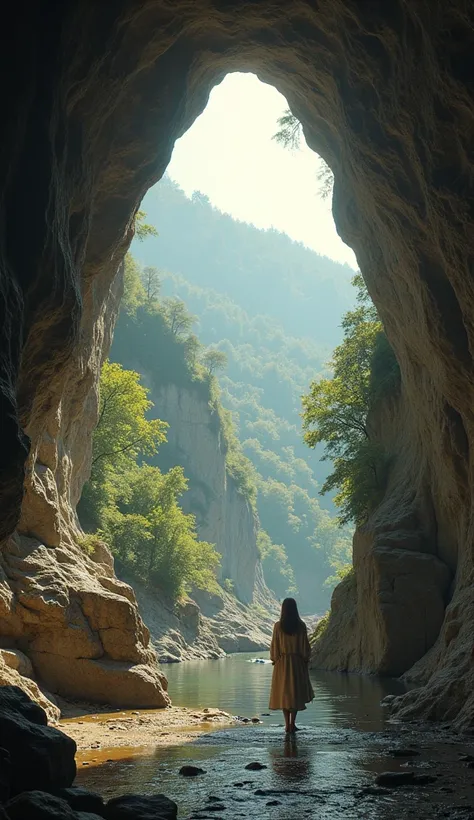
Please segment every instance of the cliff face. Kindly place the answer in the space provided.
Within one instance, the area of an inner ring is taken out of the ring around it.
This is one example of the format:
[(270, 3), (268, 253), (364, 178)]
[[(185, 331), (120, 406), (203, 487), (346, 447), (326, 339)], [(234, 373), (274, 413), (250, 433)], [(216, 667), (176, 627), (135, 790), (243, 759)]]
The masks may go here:
[[(164, 469), (176, 465), (183, 466), (190, 487), (182, 498), (183, 510), (195, 515), (199, 537), (214, 544), (221, 557), (217, 578), (224, 587), (220, 592), (211, 594), (193, 589), (187, 602), (177, 605), (165, 599), (164, 593), (146, 589), (140, 584), (133, 582), (141, 610), (150, 629), (152, 642), (160, 661), (165, 662), (195, 658), (215, 658), (229, 652), (262, 650), (269, 647), (273, 622), (276, 616), (276, 604), (265, 583), (256, 543), (257, 523), (253, 509), (226, 468), (226, 450), (219, 417), (201, 383), (187, 386), (173, 384), (159, 385), (142, 367), (128, 344), (130, 358), (125, 365), (142, 372), (143, 381), (149, 389), (155, 415), (168, 423), (167, 443), (161, 446), (157, 463)], [(119, 325), (117, 342), (122, 353), (126, 350)]]
[(367, 425), (371, 439), (381, 445), (390, 466), (385, 497), (366, 525), (355, 532), (353, 543), (353, 573), (338, 586), (333, 594), (329, 626), (313, 651), (313, 666), (397, 676), (405, 672), (433, 646), (443, 623), (445, 607), (451, 597), (455, 563), (440, 543), (437, 531), (437, 512), (413, 436), (414, 424), (402, 395), (382, 401), (369, 416)]
[[(366, 535), (373, 546), (380, 532), (396, 533), (395, 548), (430, 556), (429, 583), (442, 590), (445, 570), (433, 562), (432, 555), (451, 569), (452, 595), (439, 637), (424, 669), (430, 685), (406, 698), (409, 709), (465, 722), (471, 720), (473, 692), (469, 637), (473, 633), (474, 348), (473, 219), (474, 91), (472, 85), (474, 8), (464, 0), (356, 4), (350, 0), (264, 0), (258, 3), (218, 3), (211, 0), (95, 3), (74, 0), (66, 4), (32, 4), (26, 16), (22, 4), (11, 5), (9, 23), (1, 32), (1, 53), (10, 72), (4, 95), (0, 159), (1, 220), (0, 225), (0, 395), (1, 461), (0, 538), (8, 539), (22, 518), (21, 530), (61, 556), (62, 542), (72, 560), (73, 504), (83, 479), (75, 464), (87, 464), (87, 425), (81, 419), (96, 379), (100, 329), (97, 319), (127, 243), (132, 216), (148, 187), (162, 177), (174, 142), (203, 110), (211, 87), (229, 70), (253, 71), (283, 92), (303, 125), (309, 144), (327, 159), (335, 174), (333, 212), (340, 234), (353, 248), (400, 365), (402, 382), (402, 450), (391, 490)], [(8, 623), (13, 589), (4, 582)], [(52, 597), (45, 589), (37, 605), (49, 607)], [(411, 603), (419, 587), (405, 590)]]
[[(400, 717), (454, 718), (459, 728), (471, 725), (474, 718), (472, 631), (474, 627), (474, 594), (472, 569), (467, 554), (460, 549), (459, 537), (466, 522), (466, 489), (462, 482), (465, 441), (455, 414), (451, 409), (441, 421), (443, 428), (442, 441), (426, 426), (422, 437), (419, 430), (420, 420), (403, 388), (400, 396), (381, 402), (368, 419), (370, 436), (383, 446), (391, 465), (384, 499), (365, 526), (355, 532), (353, 544), (354, 572), (337, 587), (333, 594), (330, 619), (327, 629), (314, 648), (312, 662), (315, 667), (402, 676), (417, 687), (393, 702), (393, 711)], [(425, 444), (429, 439), (433, 449), (425, 451)]]
[[(99, 282), (85, 292), (81, 325), (82, 343), (63, 371), (64, 393), (58, 389), (52, 407), (44, 408), (39, 400), (33, 407), (34, 416), (27, 430), (31, 438), (31, 447), (26, 469), (24, 498), (17, 532), (5, 541), (0, 557), (0, 646), (21, 648), (30, 661), (25, 682), (22, 678), (24, 664), (14, 670), (17, 680), (33, 697), (38, 695), (30, 678), (37, 676), (50, 692), (120, 705), (165, 706), (168, 702), (165, 678), (158, 672), (155, 653), (150, 646), (149, 633), (141, 620), (133, 590), (114, 576), (112, 558), (105, 546), (98, 546), (93, 556), (86, 555), (80, 546), (81, 533), (75, 514), (75, 507), (90, 467), (92, 433), (97, 419), (98, 399), (97, 390), (101, 364), (109, 348), (121, 292), (121, 269), (111, 283)], [(0, 682), (11, 683), (12, 670), (0, 664)], [(49, 373), (54, 385), (56, 374)]]
[(248, 501), (239, 491), (235, 481), (226, 470), (225, 447), (217, 413), (197, 390), (171, 384), (151, 389), (151, 396), (157, 416), (169, 423), (168, 442), (162, 448), (162, 456), (169, 464), (181, 464), (189, 481), (189, 489), (183, 498), (183, 509), (195, 515), (200, 538), (214, 544), (222, 558), (217, 577), (220, 583), (229, 580), (238, 599), (243, 603), (251, 603), (254, 597), (259, 558), (256, 541), (257, 531), (255, 515)]

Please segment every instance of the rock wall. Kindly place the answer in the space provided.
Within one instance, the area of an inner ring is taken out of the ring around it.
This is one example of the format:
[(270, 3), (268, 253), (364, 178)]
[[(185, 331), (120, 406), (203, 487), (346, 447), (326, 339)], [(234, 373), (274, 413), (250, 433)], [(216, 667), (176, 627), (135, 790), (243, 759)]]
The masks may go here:
[[(119, 357), (125, 366), (141, 372), (143, 382), (149, 389), (155, 415), (168, 423), (167, 442), (161, 446), (157, 462), (164, 470), (177, 464), (183, 467), (190, 486), (182, 499), (183, 510), (195, 515), (199, 537), (215, 545), (221, 557), (217, 580), (224, 587), (219, 593), (209, 594), (195, 589), (187, 601), (178, 605), (166, 599), (162, 592), (147, 590), (134, 579), (133, 584), (141, 611), (151, 632), (151, 641), (160, 662), (220, 657), (229, 652), (257, 651), (269, 648), (273, 624), (277, 613), (276, 601), (266, 586), (257, 548), (257, 523), (255, 513), (226, 468), (226, 451), (218, 414), (210, 404), (202, 384), (185, 386), (173, 384), (160, 385), (141, 365), (135, 350), (129, 350), (127, 358)], [(226, 592), (226, 582), (233, 585)], [(122, 343), (119, 348), (123, 352), (126, 346)]]
[[(0, 161), (0, 367), (1, 493), (0, 538), (8, 538), (21, 519), (21, 531), (56, 550), (74, 526), (72, 510), (87, 460), (87, 428), (79, 423), (96, 375), (100, 328), (96, 320), (130, 236), (131, 219), (146, 189), (160, 178), (168, 163), (174, 142), (203, 110), (211, 87), (229, 70), (251, 70), (283, 92), (303, 125), (309, 144), (327, 159), (335, 174), (333, 210), (339, 233), (353, 248), (401, 367), (403, 410), (408, 426), (398, 482), (377, 520), (389, 513), (402, 550), (420, 529), (430, 546), (413, 552), (437, 557), (453, 575), (452, 595), (437, 643), (424, 670), (430, 686), (408, 697), (412, 710), (468, 721), (472, 712), (470, 640), (474, 625), (473, 584), (474, 306), (473, 155), (474, 90), (472, 84), (474, 9), (466, 0), (396, 0), (390, 3), (358, 3), (353, 0), (264, 0), (258, 3), (216, 2), (212, 0), (95, 3), (75, 0), (67, 4), (36, 3), (25, 13), (21, 3), (9, 7), (9, 24), (0, 31), (2, 56), (9, 71), (4, 90)], [(444, 570), (430, 561), (429, 580), (439, 590)], [(369, 652), (382, 657), (371, 645), (360, 654), (362, 666)], [(424, 510), (430, 509), (432, 528), (424, 526)], [(407, 510), (408, 518), (394, 511), (393, 503)]]
[[(133, 590), (115, 578), (112, 558), (105, 546), (98, 545), (93, 555), (87, 555), (80, 545), (82, 534), (74, 511), (90, 467), (92, 432), (97, 419), (98, 401), (97, 387), (101, 364), (109, 349), (121, 293), (121, 268), (110, 284), (99, 281), (84, 294), (81, 328), (82, 342), (63, 373), (64, 391), (57, 393), (53, 411), (43, 420), (38, 407), (36, 413), (37, 430), (32, 422), (26, 429), (32, 439), (26, 470), (23, 503), (16, 534), (5, 540), (0, 556), (0, 646), (20, 648), (26, 655), (28, 674), (17, 664), (14, 680), (43, 705), (51, 716), (57, 717), (54, 696), (42, 693), (31, 679), (36, 677), (53, 693), (122, 706), (164, 706), (169, 703), (164, 676), (158, 670), (155, 653), (150, 645), (149, 632), (141, 620)], [(0, 672), (0, 681), (11, 684), (12, 672), (7, 668)], [(11, 662), (19, 653), (8, 653), (3, 656)]]
[(353, 572), (334, 590), (328, 627), (313, 649), (312, 665), (326, 668), (398, 676), (405, 672), (431, 649), (437, 638), (443, 622), (446, 606), (452, 594), (453, 575), (456, 565), (442, 548), (437, 537), (436, 512), (417, 449), (412, 436), (414, 427), (402, 395), (396, 395), (382, 401), (369, 415), (367, 426), (371, 440), (379, 444), (390, 466), (385, 497), (366, 525), (356, 530), (353, 541)]
[(183, 509), (195, 515), (200, 538), (214, 544), (221, 557), (218, 573), (218, 581), (223, 584), (227, 578), (231, 583), (236, 596), (243, 603), (251, 603), (254, 597), (259, 557), (257, 546), (257, 524), (256, 517), (249, 502), (240, 492), (236, 483), (226, 468), (225, 448), (218, 414), (198, 390), (173, 384), (157, 386), (144, 373), (146, 382), (151, 388), (150, 397), (154, 403), (157, 416), (169, 424), (167, 444), (163, 445), (160, 456), (169, 464), (178, 464), (182, 466), (189, 481), (189, 488), (183, 497)]
[(218, 594), (195, 590), (189, 598), (178, 604), (165, 600), (163, 596), (134, 582), (134, 587), (141, 612), (150, 630), (151, 643), (161, 664), (196, 659), (212, 659), (223, 657), (228, 653), (243, 652), (256, 652), (269, 649), (273, 625), (277, 617), (275, 602), (265, 585), (262, 577), (258, 578), (253, 602), (249, 606), (242, 603), (223, 589)]

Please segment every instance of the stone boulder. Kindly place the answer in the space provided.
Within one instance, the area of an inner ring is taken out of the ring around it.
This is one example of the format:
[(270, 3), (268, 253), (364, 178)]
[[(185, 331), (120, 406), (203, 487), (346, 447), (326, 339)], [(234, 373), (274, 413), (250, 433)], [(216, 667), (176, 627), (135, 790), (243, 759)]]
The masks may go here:
[(93, 813), (73, 810), (67, 801), (56, 796), (36, 790), (23, 793), (9, 801), (5, 807), (5, 817), (9, 820), (101, 820), (103, 816)]
[(172, 801), (163, 795), (142, 796), (130, 794), (118, 797), (111, 800), (106, 804), (105, 815), (106, 820), (176, 820), (177, 816), (177, 805)]
[(105, 808), (105, 804), (101, 795), (87, 790), (82, 787), (74, 787), (60, 789), (55, 792), (55, 796), (60, 798), (66, 801), (72, 809), (78, 812), (86, 812), (104, 817)]
[(5, 650), (0, 650), (0, 687), (19, 687), (35, 702), (43, 709), (47, 716), (48, 722), (53, 724), (58, 722), (60, 717), (60, 710), (54, 701), (54, 696), (39, 686), (34, 680), (21, 674), (13, 665), (10, 660), (12, 656), (17, 659), (20, 654), (30, 663), (24, 654), (17, 651)]
[(16, 795), (23, 791), (34, 790), (50, 791), (58, 788), (71, 786), (76, 773), (75, 757), (76, 745), (74, 741), (56, 728), (47, 726), (46, 714), (38, 705), (31, 701), (21, 689), (7, 686), (0, 688), (0, 735), (3, 748), (9, 753), (11, 765), (10, 772), (10, 794)]
[[(158, 670), (155, 651), (150, 647), (149, 632), (141, 619), (133, 589), (109, 574), (103, 575), (105, 546), (101, 545), (100, 562), (93, 562), (79, 547), (49, 548), (34, 538), (16, 537), (9, 540), (2, 554), (4, 597), (0, 597), (3, 631), (11, 640), (19, 640), (27, 655), (21, 658), (17, 652), (6, 656), (10, 672), (6, 682), (21, 685), (33, 698), (42, 701), (35, 682), (26, 683), (24, 678), (10, 679), (21, 665), (30, 675), (32, 670), (52, 692), (65, 696), (84, 698), (92, 702), (104, 702), (123, 707), (164, 707), (170, 704), (166, 679)], [(50, 716), (58, 717), (53, 708), (49, 708)], [(5, 658), (0, 669), (6, 666)]]
[(20, 794), (8, 802), (5, 806), (6, 813), (9, 820), (78, 820), (77, 814), (69, 805), (65, 800), (47, 793), (37, 790), (32, 790)]

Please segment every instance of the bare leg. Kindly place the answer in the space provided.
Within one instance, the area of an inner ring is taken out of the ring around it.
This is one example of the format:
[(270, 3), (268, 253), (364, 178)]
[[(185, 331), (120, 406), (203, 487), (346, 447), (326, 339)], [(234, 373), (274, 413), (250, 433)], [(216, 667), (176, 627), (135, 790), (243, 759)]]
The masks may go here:
[(293, 710), (289, 713), (289, 729), (290, 733), (295, 733), (296, 729), (295, 723), (296, 719), (297, 711)]
[(291, 725), (290, 720), (290, 711), (286, 709), (282, 709), (285, 721), (285, 730), (288, 734), (291, 731), (290, 726)]

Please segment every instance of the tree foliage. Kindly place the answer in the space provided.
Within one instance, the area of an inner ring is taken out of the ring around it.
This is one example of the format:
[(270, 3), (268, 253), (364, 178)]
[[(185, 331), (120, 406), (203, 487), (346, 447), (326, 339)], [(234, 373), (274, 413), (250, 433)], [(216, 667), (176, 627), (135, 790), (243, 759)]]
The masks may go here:
[(209, 375), (213, 375), (216, 371), (225, 369), (227, 365), (228, 359), (227, 354), (223, 351), (216, 348), (209, 348), (202, 354), (202, 363), (207, 370)]
[(166, 440), (167, 424), (161, 420), (146, 418), (153, 406), (137, 372), (124, 370), (119, 364), (106, 361), (102, 367), (98, 424), (94, 433), (91, 477), (85, 487), (78, 511), (81, 522), (88, 528), (97, 529), (97, 535), (108, 542), (121, 565), (147, 583), (158, 585), (171, 597), (177, 597), (193, 585), (208, 589), (216, 587), (215, 572), (219, 557), (213, 546), (197, 539), (194, 517), (183, 513), (178, 501), (188, 486), (182, 468), (175, 468), (166, 473), (143, 463), (143, 459), (153, 456)]
[(107, 508), (104, 517), (103, 534), (120, 560), (142, 580), (160, 587), (175, 599), (192, 586), (210, 590), (217, 588), (215, 573), (220, 558), (211, 544), (197, 539), (195, 520), (194, 516), (184, 514), (178, 502), (188, 486), (182, 468), (176, 467), (164, 474), (156, 467), (143, 465), (129, 471), (126, 482), (121, 482), (113, 505)]
[(292, 113), (290, 109), (286, 109), (282, 115), (277, 121), (278, 129), (272, 138), (283, 147), (295, 150), (300, 148), (302, 136), (302, 126), (300, 121)]
[(159, 419), (147, 420), (146, 415), (153, 403), (147, 398), (149, 391), (140, 384), (140, 375), (133, 371), (124, 370), (119, 364), (105, 361), (101, 373), (99, 415), (93, 441), (92, 476), (94, 480), (110, 468), (123, 473), (139, 456), (153, 454), (166, 439), (167, 424)]
[[(297, 118), (289, 109), (286, 109), (281, 117), (277, 119), (278, 130), (273, 136), (274, 140), (283, 147), (292, 150), (299, 150), (303, 136), (303, 131), (301, 123)], [(319, 194), (323, 200), (331, 195), (334, 183), (334, 179), (332, 171), (325, 161), (319, 156), (319, 166), (316, 173), (316, 178), (319, 184)]]
[[(309, 394), (303, 397), (303, 425), (306, 443), (312, 448), (321, 442), (325, 444), (324, 459), (332, 461), (334, 468), (322, 486), (321, 493), (338, 489), (335, 501), (340, 508), (340, 523), (352, 521), (359, 525), (365, 521), (370, 512), (379, 501), (385, 485), (387, 463), (381, 446), (370, 439), (367, 423), (367, 416), (375, 398), (398, 384), (398, 365), (386, 338), (381, 323), (366, 291), (362, 278), (359, 273), (353, 280), (358, 290), (358, 306), (343, 317), (344, 341), (335, 349), (331, 363), (333, 376), (312, 381)], [(374, 380), (374, 358), (383, 338), (384, 360), (379, 356), (379, 376)], [(387, 370), (392, 376), (387, 380)]]
[(146, 238), (152, 236), (158, 236), (158, 232), (155, 227), (151, 224), (145, 222), (146, 218), (146, 212), (142, 210), (138, 210), (135, 216), (135, 235), (138, 240), (142, 241)]
[(141, 279), (146, 297), (146, 301), (150, 303), (156, 300), (160, 292), (161, 284), (161, 279), (159, 270), (152, 266), (147, 266), (142, 270)]

